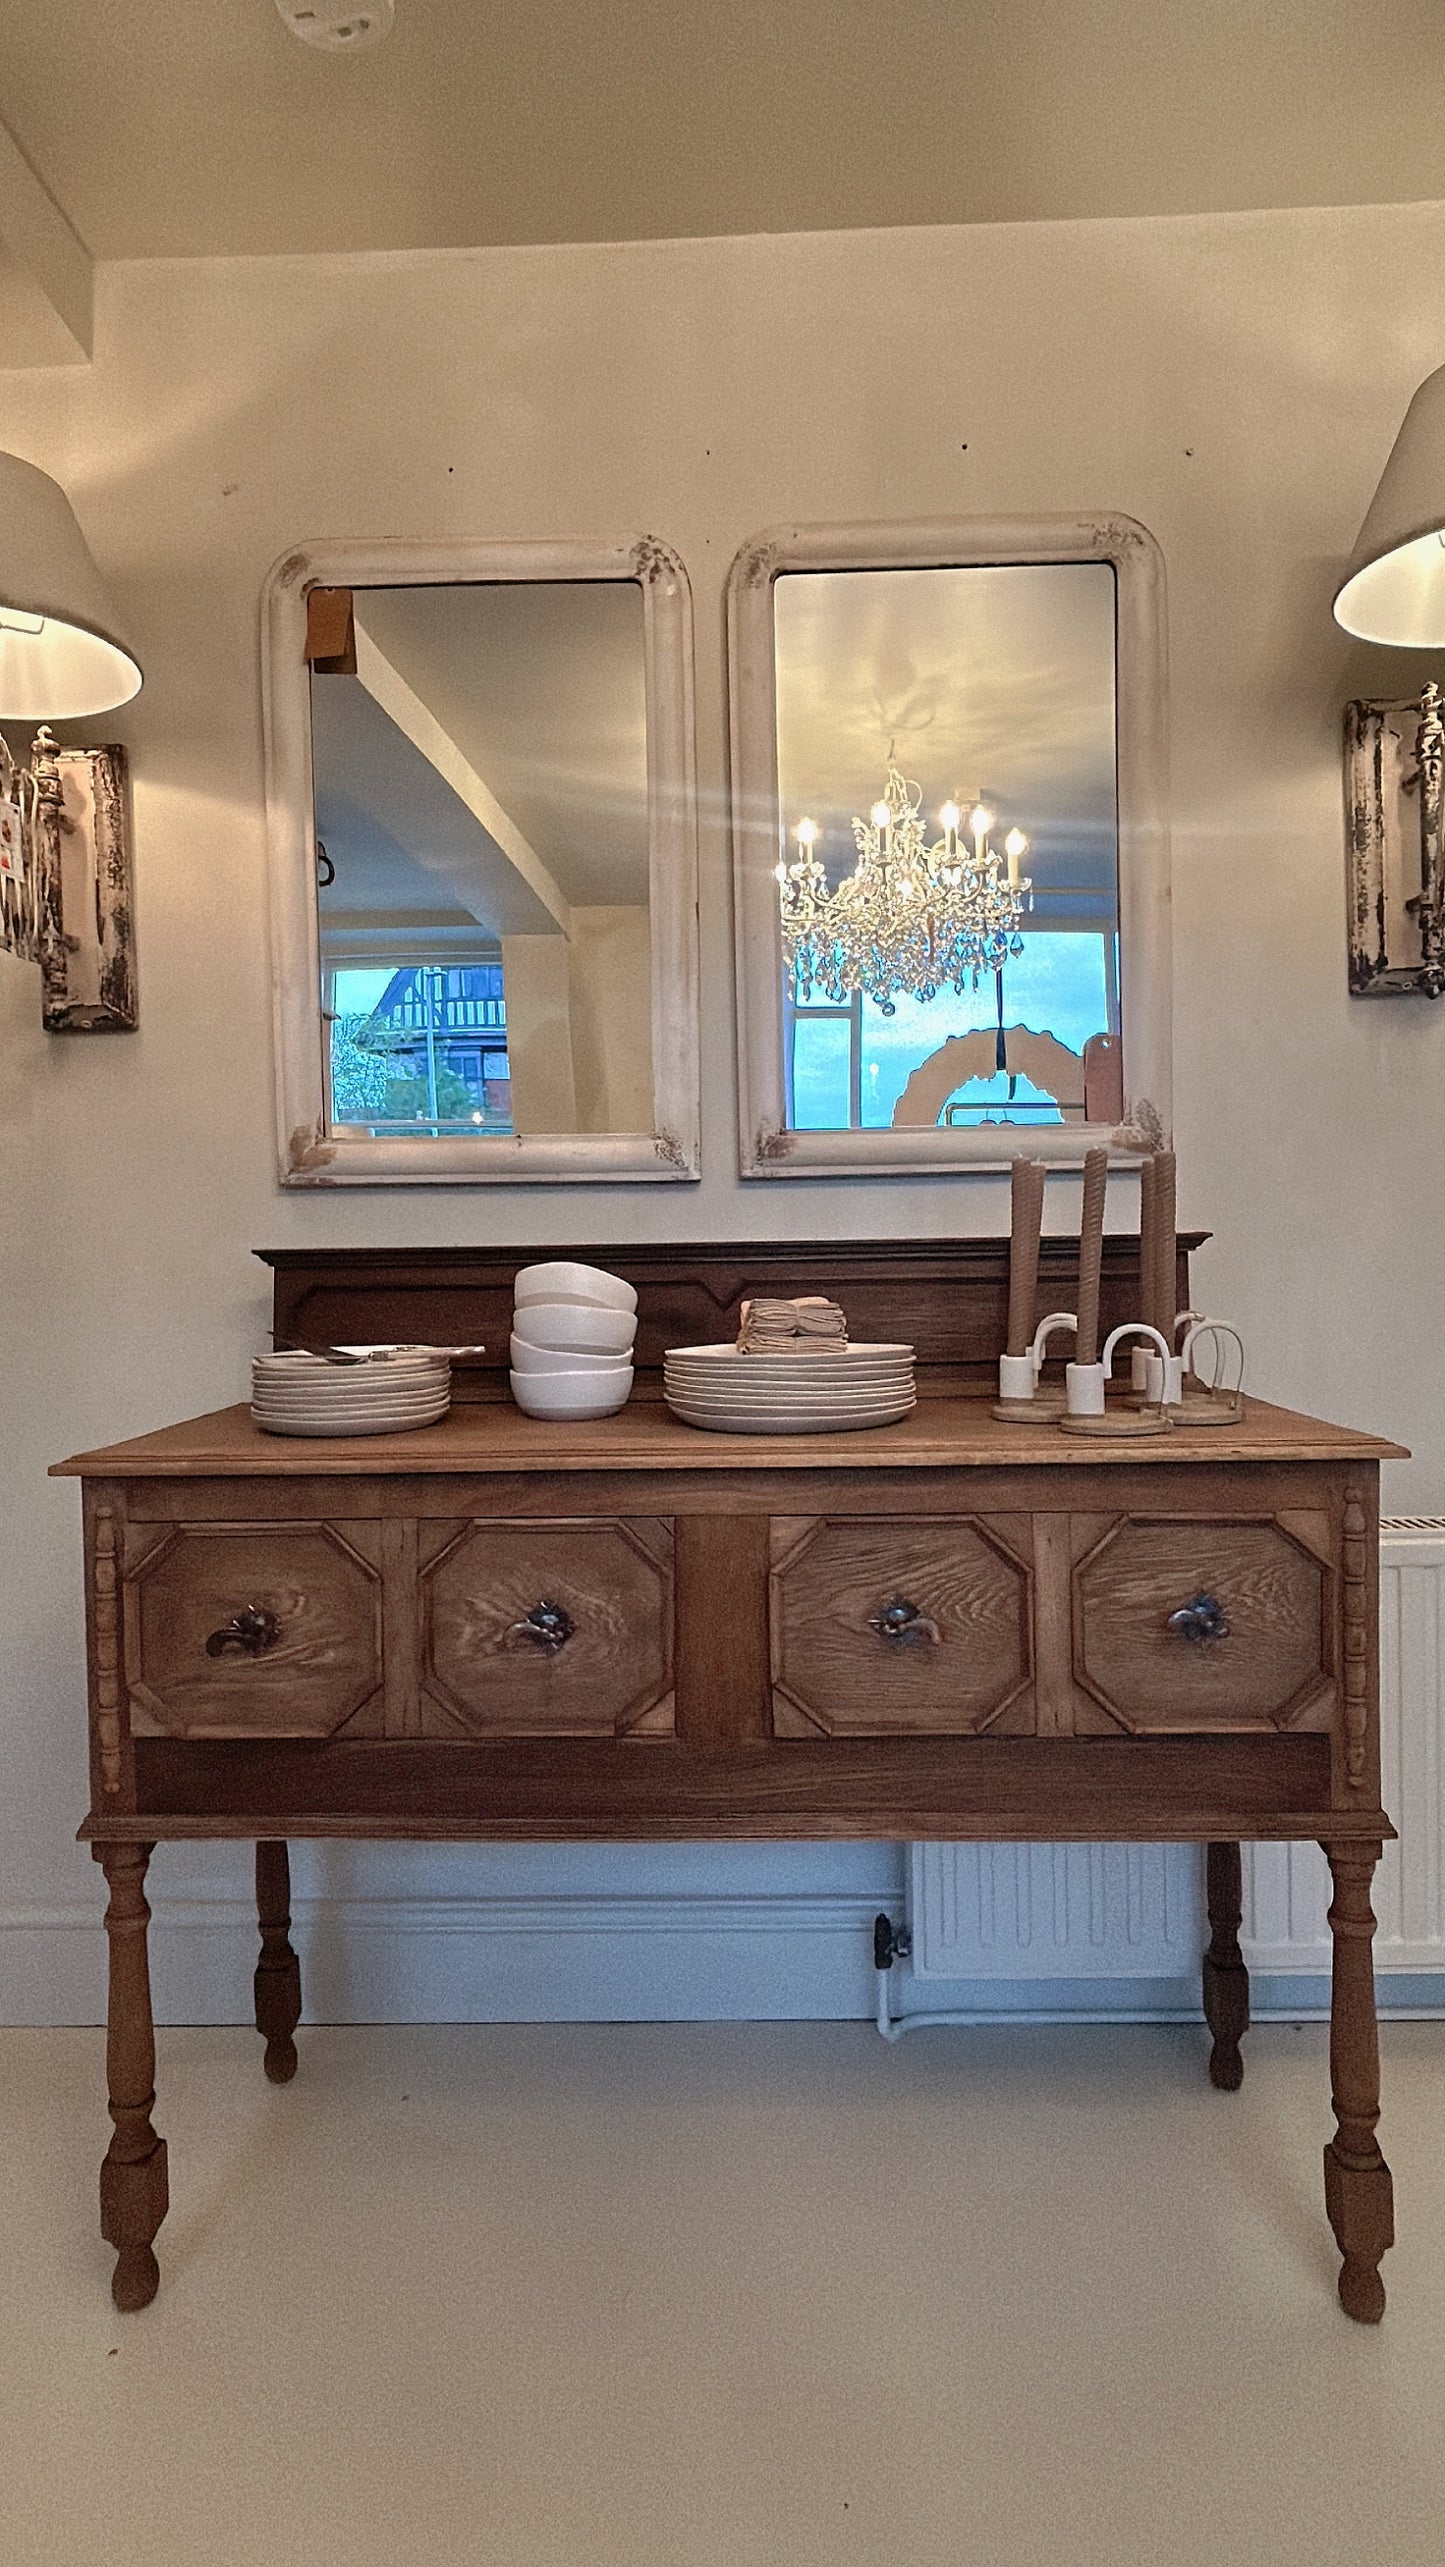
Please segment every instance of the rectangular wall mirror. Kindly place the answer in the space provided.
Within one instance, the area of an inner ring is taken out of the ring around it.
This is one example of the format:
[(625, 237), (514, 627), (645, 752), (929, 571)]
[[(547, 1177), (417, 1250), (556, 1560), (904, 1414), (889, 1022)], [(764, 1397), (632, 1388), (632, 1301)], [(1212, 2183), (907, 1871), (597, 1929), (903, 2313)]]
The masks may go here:
[(756, 539), (739, 554), (729, 585), (729, 618), (743, 1174), (764, 1176), (991, 1167), (1019, 1151), (1067, 1162), (1104, 1138), (1122, 1150), (1148, 1145), (1169, 1122), (1169, 972), (1162, 566), (1152, 538), (1129, 520), (795, 529)]
[(264, 632), (281, 1175), (285, 1184), (691, 1179), (698, 1174), (696, 844), (690, 594), (682, 566), (664, 546), (642, 538), (629, 546), (318, 547), (286, 556), (267, 584)]

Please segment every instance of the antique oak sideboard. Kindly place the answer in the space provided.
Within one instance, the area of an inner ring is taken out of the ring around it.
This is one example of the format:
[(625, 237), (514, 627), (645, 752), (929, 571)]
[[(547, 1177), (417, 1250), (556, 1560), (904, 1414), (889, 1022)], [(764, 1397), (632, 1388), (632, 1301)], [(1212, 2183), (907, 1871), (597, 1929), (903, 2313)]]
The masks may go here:
[[(581, 1251), (639, 1286), (639, 1390), (621, 1415), (572, 1428), (522, 1418), (502, 1385), (512, 1274), (526, 1252), (289, 1252), (274, 1256), (276, 1335), (313, 1344), (399, 1338), (489, 1345), (446, 1422), (413, 1435), (317, 1442), (266, 1438), (239, 1406), (57, 1465), (84, 1482), (92, 1796), (83, 1831), (108, 1880), (110, 2142), (101, 2175), (102, 2234), (117, 2251), (113, 2294), (129, 2310), (154, 2296), (168, 2166), (155, 2126), (144, 1876), (158, 1840), (254, 1839), (261, 1947), (254, 1997), (271, 2077), (293, 2075), (301, 1983), (290, 1936), (287, 1839), (880, 1838), (1191, 1840), (1206, 1844), (1211, 1939), (1202, 1974), (1215, 2084), (1237, 2086), (1249, 1988), (1238, 1942), (1241, 1839), (1318, 1839), (1333, 1872), (1332, 2136), (1324, 2183), (1348, 2313), (1378, 2319), (1392, 2189), (1380, 2148), (1370, 1880), (1390, 1824), (1380, 1806), (1376, 1654), (1378, 1462), (1399, 1448), (1250, 1400), (1242, 1422), (1112, 1446), (994, 1422), (987, 1397), (1007, 1293), (1003, 1242)], [(830, 1291), (860, 1338), (909, 1338), (919, 1349), (920, 1406), (896, 1428), (818, 1438), (741, 1439), (689, 1431), (659, 1401), (661, 1348), (735, 1334), (740, 1299), (755, 1291)], [(1111, 1238), (1105, 1254), (1104, 1325), (1132, 1315), (1138, 1243)], [(1044, 1241), (1040, 1309), (1068, 1305), (1074, 1243)]]

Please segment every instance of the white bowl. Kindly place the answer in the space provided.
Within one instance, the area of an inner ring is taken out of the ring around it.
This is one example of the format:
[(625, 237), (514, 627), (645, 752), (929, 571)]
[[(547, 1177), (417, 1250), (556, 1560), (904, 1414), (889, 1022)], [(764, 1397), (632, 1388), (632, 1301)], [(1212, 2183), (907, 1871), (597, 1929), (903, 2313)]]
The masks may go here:
[(597, 1353), (571, 1351), (534, 1345), (515, 1331), (510, 1339), (510, 1359), (513, 1370), (529, 1374), (555, 1373), (585, 1375), (616, 1369), (620, 1361), (631, 1359), (613, 1352)]
[(540, 1302), (523, 1305), (516, 1314), (523, 1324), (518, 1331), (527, 1344), (542, 1351), (601, 1354), (617, 1359), (630, 1355), (636, 1332), (636, 1317), (629, 1311), (592, 1305)]
[(525, 1413), (541, 1418), (581, 1420), (605, 1416), (623, 1407), (631, 1391), (634, 1373), (630, 1365), (621, 1365), (600, 1373), (510, 1373), (513, 1400)]
[(581, 1263), (559, 1260), (536, 1264), (518, 1271), (514, 1282), (514, 1299), (519, 1306), (540, 1302), (566, 1302), (636, 1313), (638, 1296), (634, 1288), (615, 1276)]

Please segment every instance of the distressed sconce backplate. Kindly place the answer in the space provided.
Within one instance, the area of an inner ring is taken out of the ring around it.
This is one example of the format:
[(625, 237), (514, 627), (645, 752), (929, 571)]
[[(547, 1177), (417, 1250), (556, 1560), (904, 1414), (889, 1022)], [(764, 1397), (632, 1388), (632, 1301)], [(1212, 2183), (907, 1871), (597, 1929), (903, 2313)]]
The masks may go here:
[(0, 759), (0, 797), (20, 823), (7, 847), (8, 869), (0, 888), (0, 945), (39, 965), (43, 1027), (52, 1032), (135, 1030), (137, 1010), (127, 757), (120, 745), (85, 748), (62, 747), (43, 729), (34, 744), (30, 769), (17, 768), (6, 751)]
[(1419, 698), (1401, 702), (1356, 701), (1347, 705), (1345, 719), (1345, 779), (1349, 984), (1352, 995), (1366, 997), (1445, 993), (1445, 923), (1441, 898), (1442, 736), (1437, 711)]

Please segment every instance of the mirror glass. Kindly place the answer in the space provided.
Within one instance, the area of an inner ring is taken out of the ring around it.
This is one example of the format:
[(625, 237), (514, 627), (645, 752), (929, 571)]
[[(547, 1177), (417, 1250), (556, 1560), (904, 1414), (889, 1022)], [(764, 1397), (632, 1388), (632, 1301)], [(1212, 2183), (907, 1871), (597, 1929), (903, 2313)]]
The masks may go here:
[(798, 1131), (1120, 1122), (1123, 1111), (1120, 1030), (1115, 567), (1105, 560), (959, 567), (780, 572), (773, 584), (780, 858), (777, 877), (786, 1130)]
[(649, 1134), (654, 1126), (646, 668), (643, 595), (637, 580), (589, 579), (355, 588), (330, 657), (311, 657), (311, 737), (327, 1133), (339, 1139), (429, 1143), (502, 1135)]

